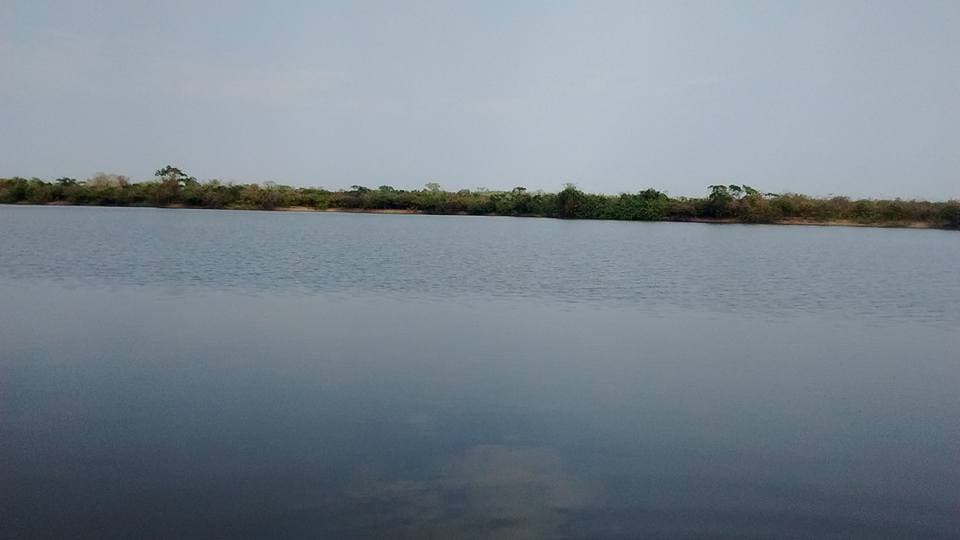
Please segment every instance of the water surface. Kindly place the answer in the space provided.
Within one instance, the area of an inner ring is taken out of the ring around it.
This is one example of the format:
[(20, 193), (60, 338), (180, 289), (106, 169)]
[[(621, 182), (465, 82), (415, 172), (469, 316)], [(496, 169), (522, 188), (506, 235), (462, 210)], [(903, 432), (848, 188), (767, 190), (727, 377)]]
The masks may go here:
[(568, 221), (532, 219), (0, 206), (0, 532), (6, 537), (581, 537), (950, 537), (960, 527), (960, 392), (960, 235), (947, 231)]

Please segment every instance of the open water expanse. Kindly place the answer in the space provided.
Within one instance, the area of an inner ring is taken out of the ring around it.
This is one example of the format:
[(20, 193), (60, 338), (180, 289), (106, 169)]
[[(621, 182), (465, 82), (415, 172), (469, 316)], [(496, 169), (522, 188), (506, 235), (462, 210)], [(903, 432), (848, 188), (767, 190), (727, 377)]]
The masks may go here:
[(547, 219), (105, 208), (0, 206), (0, 536), (8, 538), (366, 537), (597, 538), (673, 537), (802, 538), (956, 537), (960, 528), (960, 233), (932, 230), (569, 221)]

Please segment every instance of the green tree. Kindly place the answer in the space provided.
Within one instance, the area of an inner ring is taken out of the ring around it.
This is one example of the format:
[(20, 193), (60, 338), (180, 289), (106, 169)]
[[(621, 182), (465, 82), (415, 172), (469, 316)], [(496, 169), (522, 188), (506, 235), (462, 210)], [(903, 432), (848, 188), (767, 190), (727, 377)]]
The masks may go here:
[(556, 216), (559, 217), (569, 219), (580, 217), (586, 217), (585, 213), (587, 200), (586, 194), (577, 189), (574, 184), (568, 183), (561, 192), (557, 194), (556, 201)]
[(156, 171), (155, 176), (159, 177), (162, 182), (174, 182), (182, 187), (190, 183), (197, 183), (197, 178), (188, 175), (180, 169), (170, 165), (166, 165), (166, 166)]
[(704, 207), (704, 214), (709, 217), (716, 217), (716, 218), (729, 216), (732, 212), (732, 202), (736, 199), (734, 194), (731, 189), (734, 185), (711, 185), (707, 187), (710, 191), (707, 202)]
[(180, 190), (188, 185), (197, 183), (196, 178), (189, 176), (180, 169), (171, 165), (168, 165), (156, 171), (154, 175), (160, 178), (160, 183), (156, 191), (155, 197), (157, 205), (164, 205), (182, 202), (180, 199)]

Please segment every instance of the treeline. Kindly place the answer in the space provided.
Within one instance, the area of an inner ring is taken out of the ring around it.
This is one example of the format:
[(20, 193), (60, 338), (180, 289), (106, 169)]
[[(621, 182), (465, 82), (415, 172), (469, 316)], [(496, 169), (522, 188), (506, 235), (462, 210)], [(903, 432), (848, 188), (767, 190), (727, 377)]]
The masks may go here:
[(576, 219), (601, 219), (659, 221), (719, 220), (749, 223), (773, 223), (786, 221), (839, 222), (879, 225), (904, 225), (918, 223), (933, 227), (960, 228), (960, 201), (934, 202), (911, 200), (852, 200), (846, 197), (814, 198), (797, 194), (763, 193), (746, 185), (708, 185), (708, 193), (702, 198), (672, 197), (653, 189), (613, 196), (586, 193), (569, 184), (558, 193), (531, 192), (521, 186), (509, 191), (471, 190), (443, 191), (438, 184), (432, 183), (419, 190), (404, 190), (385, 185), (374, 188), (353, 185), (349, 190), (332, 191), (316, 188), (299, 188), (271, 183), (261, 184), (231, 184), (215, 180), (200, 182), (175, 167), (168, 166), (157, 171), (155, 180), (133, 182), (121, 175), (99, 174), (85, 181), (62, 177), (53, 181), (18, 178), (0, 179), (0, 203), (63, 204), (74, 205), (184, 207), (221, 209), (272, 209), (294, 207), (317, 209), (391, 210), (441, 214), (536, 216)]

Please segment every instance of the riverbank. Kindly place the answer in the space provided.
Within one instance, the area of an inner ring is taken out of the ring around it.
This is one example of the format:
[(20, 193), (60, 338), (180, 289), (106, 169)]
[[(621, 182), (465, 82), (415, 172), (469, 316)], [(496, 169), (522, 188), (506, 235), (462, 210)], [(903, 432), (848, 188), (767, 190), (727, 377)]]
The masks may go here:
[[(266, 211), (300, 213), (332, 213), (398, 215), (450, 215), (486, 217), (511, 217), (553, 219), (563, 219), (551, 216), (532, 214), (505, 215), (492, 213), (486, 214), (472, 214), (464, 212), (441, 214), (409, 209), (317, 208), (305, 206), (297, 206), (277, 207), (269, 209), (242, 207), (208, 208), (178, 204), (158, 206), (152, 205), (110, 205), (72, 204), (58, 201), (43, 204), (27, 203), (15, 203), (15, 206), (63, 206), (96, 207), (141, 208), (214, 210), (233, 211)], [(956, 230), (955, 228), (927, 222), (915, 221), (861, 222), (849, 220), (833, 220), (785, 219), (766, 222), (755, 222), (726, 218), (693, 217), (689, 218), (649, 220), (644, 221), (679, 223), (693, 223), (719, 225), (790, 225), (828, 227), (853, 227)], [(619, 221), (615, 219), (593, 218), (579, 218), (592, 220)]]
[[(655, 221), (662, 222), (682, 223), (723, 224), (748, 224), (789, 225), (839, 227), (901, 228), (916, 229), (946, 229), (930, 223), (917, 221), (895, 222), (861, 223), (849, 220), (837, 220), (823, 221), (796, 219), (788, 219), (778, 220), (767, 223), (756, 223), (720, 218), (689, 218), (687, 219), (664, 219)], [(287, 207), (274, 209), (278, 211), (293, 212), (318, 212), (407, 215), (429, 215), (424, 212), (415, 210), (367, 209), (336, 208), (318, 209), (305, 207)], [(550, 216), (529, 215), (516, 215), (507, 217), (521, 217), (551, 219)], [(483, 217), (504, 217), (497, 214), (484, 214)], [(465, 212), (447, 215), (471, 215)]]
[(358, 186), (339, 191), (272, 184), (225, 184), (217, 181), (199, 182), (174, 168), (166, 168), (157, 172), (159, 180), (132, 182), (118, 175), (99, 175), (85, 182), (63, 177), (54, 182), (22, 178), (0, 179), (0, 203), (225, 209), (275, 210), (291, 212), (326, 211), (362, 213), (501, 216), (638, 221), (651, 221), (839, 226), (960, 229), (960, 200), (947, 201), (854, 199), (843, 197), (820, 198), (791, 193), (781, 194), (765, 193), (745, 185), (711, 185), (705, 197), (672, 197), (655, 189), (612, 195), (586, 193), (569, 184), (557, 193), (527, 191), (522, 185), (508, 191), (473, 190), (445, 191), (433, 183), (420, 190), (404, 190), (385, 185), (375, 189)]

